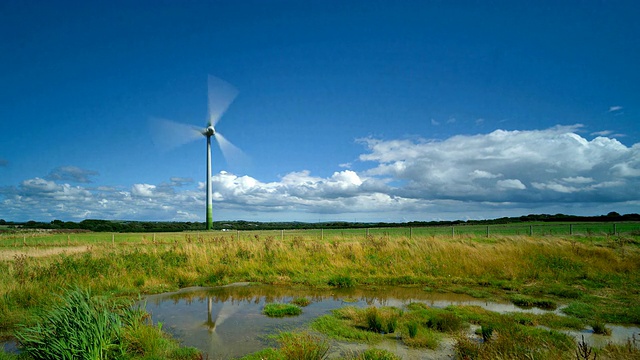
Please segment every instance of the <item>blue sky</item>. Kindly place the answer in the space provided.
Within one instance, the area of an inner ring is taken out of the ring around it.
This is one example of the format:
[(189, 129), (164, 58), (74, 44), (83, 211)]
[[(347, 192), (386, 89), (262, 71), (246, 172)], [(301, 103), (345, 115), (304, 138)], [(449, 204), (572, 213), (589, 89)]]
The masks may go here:
[(301, 221), (397, 221), (489, 218), (540, 213), (591, 215), (640, 211), (640, 21), (640, 5), (633, 1), (117, 1), (113, 2), (60, 1), (2, 1), (0, 7), (0, 218), (16, 221), (79, 221), (86, 218), (177, 221), (204, 221), (205, 137), (170, 150), (156, 145), (150, 119), (160, 118), (203, 127), (207, 117), (207, 78), (210, 73), (232, 84), (240, 92), (215, 128), (244, 152), (246, 158), (225, 160), (217, 147), (213, 152), (214, 220)]

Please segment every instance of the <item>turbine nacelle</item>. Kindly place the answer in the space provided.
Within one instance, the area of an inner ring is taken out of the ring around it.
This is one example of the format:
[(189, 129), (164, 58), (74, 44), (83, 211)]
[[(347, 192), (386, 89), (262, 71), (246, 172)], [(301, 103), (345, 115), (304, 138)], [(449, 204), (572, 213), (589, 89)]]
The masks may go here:
[(214, 127), (210, 125), (202, 131), (202, 134), (205, 136), (209, 137), (215, 135), (215, 131)]

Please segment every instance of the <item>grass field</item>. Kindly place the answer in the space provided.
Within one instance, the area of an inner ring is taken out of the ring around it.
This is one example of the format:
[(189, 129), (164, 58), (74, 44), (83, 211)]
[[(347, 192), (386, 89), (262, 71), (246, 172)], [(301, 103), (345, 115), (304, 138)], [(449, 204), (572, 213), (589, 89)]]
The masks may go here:
[(612, 236), (640, 236), (640, 223), (635, 222), (613, 223), (558, 223), (523, 223), (499, 225), (466, 225), (423, 227), (359, 228), (341, 229), (284, 230), (236, 231), (235, 230), (206, 232), (152, 233), (70, 233), (46, 231), (31, 231), (0, 234), (0, 247), (25, 245), (32, 246), (61, 245), (83, 245), (115, 243), (141, 243), (188, 241), (197, 241), (201, 238), (222, 237), (239, 239), (271, 236), (280, 240), (286, 240), (298, 237), (309, 239), (332, 240), (336, 241), (366, 239), (367, 236), (404, 237), (408, 238), (429, 236), (448, 237), (484, 237), (488, 238), (496, 236), (558, 236), (573, 235), (594, 240), (607, 239)]
[(80, 233), (25, 233), (3, 234), (0, 238), (0, 299), (0, 331), (9, 337), (23, 324), (33, 324), (43, 312), (62, 301), (56, 295), (72, 287), (87, 289), (95, 295), (115, 299), (134, 299), (140, 294), (158, 293), (189, 286), (213, 286), (242, 281), (272, 284), (318, 287), (342, 287), (388, 285), (420, 286), (427, 291), (466, 293), (475, 297), (566, 306), (563, 311), (572, 318), (587, 324), (596, 322), (630, 324), (640, 324), (640, 237), (637, 223), (617, 224), (615, 235), (612, 224), (593, 224), (571, 225), (573, 234), (569, 236), (570, 224), (490, 226), (488, 236), (486, 226), (461, 226), (442, 228), (414, 228), (238, 232), (232, 231), (142, 234)]

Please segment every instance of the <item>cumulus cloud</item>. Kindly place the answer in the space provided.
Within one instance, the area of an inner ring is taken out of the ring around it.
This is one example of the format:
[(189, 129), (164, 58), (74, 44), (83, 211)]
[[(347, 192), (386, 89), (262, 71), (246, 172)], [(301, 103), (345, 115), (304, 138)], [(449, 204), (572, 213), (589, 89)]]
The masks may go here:
[[(442, 141), (419, 139), (388, 139), (365, 138), (358, 141), (364, 149), (358, 160), (363, 172), (337, 165), (341, 169), (325, 176), (316, 175), (307, 170), (292, 171), (271, 182), (223, 171), (212, 176), (214, 211), (215, 219), (299, 220), (314, 221), (319, 219), (398, 221), (402, 219), (485, 218), (540, 212), (563, 213), (606, 213), (612, 208), (620, 212), (632, 212), (640, 206), (640, 143), (628, 147), (614, 139), (603, 136), (587, 139), (581, 136), (582, 125), (572, 125), (538, 130), (516, 131), (497, 130), (486, 134), (454, 136)], [(0, 201), (4, 217), (13, 219), (36, 218), (65, 218), (80, 219), (84, 217), (144, 220), (203, 221), (205, 201), (204, 183), (195, 183), (190, 178), (172, 177), (158, 184), (138, 183), (123, 187), (103, 185), (90, 188), (66, 184), (60, 175), (59, 179), (37, 178), (25, 180), (17, 186), (0, 188)], [(77, 182), (88, 175), (85, 171), (52, 171), (72, 178)]]
[(53, 169), (45, 178), (49, 180), (64, 181), (68, 181), (80, 183), (92, 183), (90, 176), (98, 175), (98, 173), (94, 171), (83, 169), (73, 166), (63, 166)]
[[(364, 174), (372, 176), (406, 180), (407, 186), (398, 192), (417, 198), (428, 199), (446, 199), (488, 201), (529, 201), (559, 200), (557, 194), (591, 193), (594, 199), (607, 199), (638, 198), (637, 186), (630, 190), (631, 185), (639, 185), (640, 167), (640, 144), (629, 148), (614, 139), (599, 136), (589, 141), (577, 134), (582, 125), (558, 126), (544, 130), (516, 131), (497, 130), (488, 134), (454, 136), (442, 141), (381, 140), (370, 138), (361, 140), (370, 151), (360, 156), (361, 161), (374, 163)], [(602, 186), (613, 181), (620, 186)], [(578, 197), (565, 197), (564, 200), (578, 200)]]
[(147, 184), (134, 184), (131, 189), (131, 194), (134, 196), (147, 197), (151, 197), (155, 196), (154, 191), (157, 187), (155, 185)]

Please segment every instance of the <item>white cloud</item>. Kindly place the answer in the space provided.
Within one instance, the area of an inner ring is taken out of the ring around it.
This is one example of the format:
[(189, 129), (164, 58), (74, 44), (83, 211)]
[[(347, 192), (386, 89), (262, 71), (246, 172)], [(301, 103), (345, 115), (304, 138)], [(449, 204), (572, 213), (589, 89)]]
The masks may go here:
[[(343, 169), (326, 176), (318, 176), (307, 170), (292, 171), (269, 183), (248, 175), (238, 175), (223, 171), (212, 177), (215, 219), (299, 220), (310, 221), (324, 220), (397, 221), (404, 218), (412, 220), (443, 218), (455, 219), (512, 216), (524, 213), (606, 213), (613, 208), (620, 212), (636, 212), (640, 197), (640, 143), (629, 148), (616, 140), (601, 135), (590, 140), (578, 135), (580, 124), (539, 130), (517, 131), (497, 130), (487, 134), (454, 136), (442, 141), (395, 139), (388, 140), (369, 138), (358, 140), (365, 148), (359, 158), (361, 171)], [(169, 177), (167, 181), (156, 184), (136, 183), (124, 188), (101, 184), (92, 188), (74, 186), (49, 179), (36, 178), (25, 180), (17, 186), (0, 188), (0, 204), (4, 218), (19, 220), (30, 219), (80, 219), (87, 216), (110, 219), (204, 221), (204, 183), (194, 183), (191, 178)]]
[(508, 179), (504, 180), (500, 180), (496, 183), (498, 187), (498, 188), (507, 189), (513, 189), (522, 190), (526, 189), (526, 187), (520, 180), (516, 179)]
[(621, 106), (610, 106), (609, 111), (610, 112), (617, 112), (623, 110), (623, 107)]
[(499, 174), (493, 174), (487, 171), (475, 169), (468, 176), (472, 179), (490, 179), (500, 177), (503, 175)]
[(135, 196), (146, 197), (152, 197), (155, 195), (154, 192), (155, 188), (156, 190), (156, 185), (144, 184), (134, 184), (131, 189), (131, 194)]
[(569, 183), (582, 184), (586, 184), (594, 182), (594, 178), (580, 176), (576, 176), (574, 177), (570, 177), (562, 178), (562, 181)]
[(603, 131), (592, 132), (591, 135), (600, 136), (607, 136), (612, 134), (614, 132), (610, 130), (601, 130)]
[[(582, 125), (568, 126), (558, 126), (544, 130), (518, 131), (497, 130), (488, 134), (457, 136), (438, 142), (422, 141), (363, 139), (369, 151), (359, 157), (361, 161), (374, 163), (365, 173), (367, 175), (392, 179), (401, 179), (407, 182), (405, 193), (410, 192), (413, 197), (428, 199), (470, 199), (488, 201), (539, 201), (547, 196), (556, 201), (557, 197), (548, 195), (560, 192), (568, 194), (592, 190), (594, 198), (605, 199), (638, 198), (638, 190), (628, 192), (629, 179), (640, 174), (640, 163), (632, 160), (640, 158), (640, 145), (628, 148), (616, 140), (600, 136), (588, 141), (576, 133)], [(600, 183), (611, 182), (615, 177), (620, 186), (598, 187)], [(504, 178), (492, 184), (489, 180), (498, 177)], [(495, 187), (506, 191), (494, 193)], [(505, 190), (519, 190), (516, 194)]]

